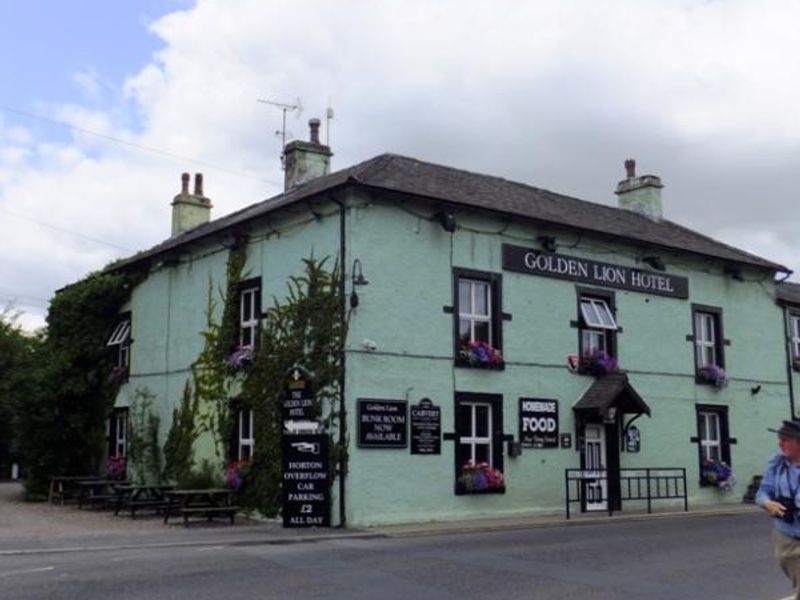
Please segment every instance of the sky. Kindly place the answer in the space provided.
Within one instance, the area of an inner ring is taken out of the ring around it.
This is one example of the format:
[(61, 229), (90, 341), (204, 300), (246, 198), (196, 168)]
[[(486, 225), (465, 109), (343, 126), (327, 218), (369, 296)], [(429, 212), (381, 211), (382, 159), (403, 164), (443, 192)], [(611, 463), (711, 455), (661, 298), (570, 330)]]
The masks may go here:
[[(615, 204), (614, 188), (624, 176), (623, 160), (635, 157), (638, 172), (661, 176), (664, 217), (793, 269), (800, 282), (800, 177), (800, 119), (796, 118), (800, 89), (800, 4), (792, 0), (618, 0), (614, 1), (406, 0), (319, 2), (312, 0), (28, 0), (0, 0), (0, 304), (23, 313), (20, 321), (28, 330), (42, 325), (53, 292), (118, 258), (159, 243), (170, 234), (170, 201), (179, 190), (181, 172), (202, 172), (214, 219), (282, 192), (280, 109), (258, 99), (303, 107), (287, 113), (287, 137), (307, 139), (309, 117), (323, 118), (322, 138), (331, 140), (334, 170), (389, 152), (514, 180), (604, 204)], [(335, 114), (325, 128), (327, 107)]]

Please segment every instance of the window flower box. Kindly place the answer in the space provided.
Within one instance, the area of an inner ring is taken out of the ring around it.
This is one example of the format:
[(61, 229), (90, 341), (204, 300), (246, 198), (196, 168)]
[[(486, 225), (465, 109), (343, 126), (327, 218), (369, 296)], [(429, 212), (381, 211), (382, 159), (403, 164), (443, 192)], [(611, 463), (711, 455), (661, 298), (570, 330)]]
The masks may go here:
[(470, 461), (462, 466), (461, 471), (456, 483), (456, 494), (505, 493), (504, 475), (500, 470), (491, 467), (488, 463), (484, 462), (476, 464)]
[(618, 364), (616, 358), (603, 351), (597, 351), (592, 353), (584, 354), (581, 358), (579, 368), (579, 372), (597, 377), (618, 372)]
[(701, 485), (708, 486), (713, 486), (723, 490), (728, 491), (732, 489), (736, 482), (734, 474), (731, 468), (723, 462), (719, 462), (704, 460), (701, 471)]
[(244, 370), (252, 364), (255, 354), (255, 348), (251, 345), (238, 345), (225, 360), (226, 367), (234, 372)]
[(122, 456), (114, 456), (108, 458), (106, 464), (106, 477), (110, 480), (125, 480), (127, 473), (127, 464), (126, 457)]
[(128, 367), (118, 365), (113, 367), (108, 377), (108, 383), (113, 386), (118, 386), (124, 383), (128, 380), (129, 374)]
[(478, 368), (497, 369), (504, 369), (505, 365), (502, 353), (497, 349), (482, 341), (472, 341), (461, 347), (456, 361), (458, 365)]
[(229, 489), (236, 491), (241, 490), (247, 480), (250, 470), (251, 465), (249, 460), (234, 460), (229, 463), (225, 471), (225, 483)]
[(720, 389), (725, 387), (729, 384), (729, 379), (725, 371), (717, 365), (711, 364), (699, 368), (697, 372), (697, 378), (698, 382), (712, 385), (716, 388)]

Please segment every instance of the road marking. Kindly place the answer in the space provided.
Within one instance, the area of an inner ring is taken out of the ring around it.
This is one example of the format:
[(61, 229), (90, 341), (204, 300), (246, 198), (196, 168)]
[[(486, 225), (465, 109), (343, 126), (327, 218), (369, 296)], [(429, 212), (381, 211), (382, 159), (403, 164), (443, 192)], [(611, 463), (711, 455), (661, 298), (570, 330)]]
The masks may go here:
[(197, 552), (202, 552), (218, 550), (224, 549), (226, 547), (223, 545), (219, 545), (217, 546), (213, 546), (201, 547), (196, 549)]
[(109, 559), (112, 561), (110, 562), (115, 562), (145, 557), (150, 556), (147, 554), (133, 554), (135, 555), (120, 556)]
[(4, 577), (14, 575), (32, 573), (54, 570), (56, 568), (53, 566), (46, 567), (30, 569), (13, 571), (6, 572), (4, 573), (0, 573), (0, 577)]

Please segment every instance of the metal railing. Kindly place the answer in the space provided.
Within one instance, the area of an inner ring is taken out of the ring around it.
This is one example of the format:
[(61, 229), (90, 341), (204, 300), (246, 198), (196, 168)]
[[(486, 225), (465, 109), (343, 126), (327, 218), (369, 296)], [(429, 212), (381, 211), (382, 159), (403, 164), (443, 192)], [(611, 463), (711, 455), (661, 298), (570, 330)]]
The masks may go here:
[[(647, 513), (651, 513), (653, 500), (676, 499), (683, 499), (684, 511), (688, 511), (688, 504), (685, 468), (631, 468), (627, 469), (601, 469), (597, 470), (579, 469), (565, 469), (565, 498), (566, 518), (570, 519), (570, 505), (576, 503), (585, 510), (587, 501), (601, 506), (604, 502), (606, 507), (594, 510), (607, 511), (610, 517), (615, 510), (621, 511), (623, 501), (646, 501)], [(614, 509), (618, 502), (619, 508)]]

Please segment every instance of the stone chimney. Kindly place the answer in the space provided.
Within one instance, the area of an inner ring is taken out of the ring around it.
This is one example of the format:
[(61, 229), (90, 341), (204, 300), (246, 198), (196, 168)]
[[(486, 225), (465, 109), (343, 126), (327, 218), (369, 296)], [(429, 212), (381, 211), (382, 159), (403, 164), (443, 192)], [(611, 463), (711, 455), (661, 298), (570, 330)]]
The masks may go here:
[(203, 195), (203, 177), (201, 173), (195, 174), (194, 193), (189, 194), (190, 173), (183, 173), (181, 177), (181, 192), (175, 196), (172, 202), (172, 237), (205, 223), (209, 222), (211, 205), (210, 200)]
[(652, 175), (644, 175), (637, 177), (635, 173), (635, 160), (627, 159), (624, 164), (626, 171), (626, 179), (619, 182), (615, 193), (618, 197), (618, 206), (641, 214), (653, 220), (660, 220), (663, 216), (661, 198), (661, 189), (663, 185), (659, 177)]
[(330, 158), (332, 154), (329, 147), (320, 143), (319, 136), (320, 120), (315, 118), (309, 121), (310, 133), (310, 142), (296, 140), (291, 142), (284, 148), (285, 186), (286, 192), (292, 188), (329, 173), (330, 169)]

